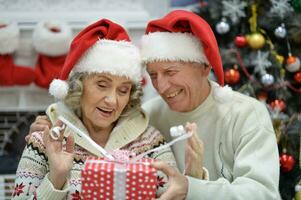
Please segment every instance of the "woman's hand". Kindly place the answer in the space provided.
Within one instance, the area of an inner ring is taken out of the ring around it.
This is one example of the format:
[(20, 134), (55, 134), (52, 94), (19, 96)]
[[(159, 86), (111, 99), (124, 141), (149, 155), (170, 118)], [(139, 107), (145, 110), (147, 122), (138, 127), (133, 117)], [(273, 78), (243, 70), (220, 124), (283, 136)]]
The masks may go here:
[[(58, 189), (62, 189), (72, 168), (73, 164), (74, 141), (73, 135), (69, 135), (66, 141), (65, 149), (63, 149), (63, 146), (64, 130), (61, 130), (58, 139), (56, 140), (51, 136), (50, 131), (48, 127), (46, 127), (43, 136), (43, 140), (46, 148), (46, 152), (48, 159), (50, 172), (49, 173), (49, 179), (52, 183), (55, 188)], [(62, 122), (59, 121), (55, 126), (62, 126)]]
[(25, 137), (26, 142), (30, 137), (33, 132), (44, 131), (48, 126), (48, 129), (50, 129), (52, 125), (49, 119), (46, 115), (42, 115), (40, 116), (41, 115), (37, 116), (35, 120), (30, 126), (29, 134)]
[(197, 125), (194, 123), (187, 123), (185, 128), (187, 132), (191, 132), (193, 133), (191, 137), (189, 138), (188, 139), (187, 144), (185, 148), (185, 175), (186, 175), (200, 179), (203, 179), (203, 164), (204, 146), (202, 140), (199, 139), (197, 132)]

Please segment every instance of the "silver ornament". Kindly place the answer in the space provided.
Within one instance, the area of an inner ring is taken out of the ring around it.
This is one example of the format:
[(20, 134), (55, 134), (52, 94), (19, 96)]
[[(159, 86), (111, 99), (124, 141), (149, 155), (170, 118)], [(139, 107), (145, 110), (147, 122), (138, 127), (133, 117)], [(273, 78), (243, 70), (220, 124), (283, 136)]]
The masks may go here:
[(284, 24), (281, 24), (281, 26), (279, 26), (275, 29), (274, 33), (276, 37), (281, 38), (285, 38), (287, 34), (287, 31)]
[(268, 86), (273, 84), (274, 82), (274, 77), (270, 74), (267, 73), (265, 74), (261, 77), (261, 82), (264, 86)]
[(222, 21), (218, 22), (215, 27), (215, 28), (217, 32), (217, 33), (221, 34), (225, 34), (229, 32), (230, 28), (230, 26), (225, 19), (222, 19)]

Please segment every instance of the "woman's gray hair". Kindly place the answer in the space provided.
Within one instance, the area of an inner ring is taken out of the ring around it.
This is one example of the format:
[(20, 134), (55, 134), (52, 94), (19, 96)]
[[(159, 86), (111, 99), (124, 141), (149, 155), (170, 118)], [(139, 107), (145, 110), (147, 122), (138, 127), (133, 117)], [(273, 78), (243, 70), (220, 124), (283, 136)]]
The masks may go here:
[[(69, 89), (66, 98), (64, 99), (64, 103), (80, 118), (81, 118), (81, 101), (80, 103), (81, 96), (83, 92), (83, 80), (86, 76), (90, 75), (89, 73), (77, 72), (78, 73), (71, 74), (70, 78), (68, 80)], [(123, 111), (120, 117), (124, 117), (130, 115), (132, 112), (141, 110), (141, 97), (143, 94), (142, 88), (140, 83), (138, 84), (133, 84), (133, 85), (131, 89), (129, 102)]]

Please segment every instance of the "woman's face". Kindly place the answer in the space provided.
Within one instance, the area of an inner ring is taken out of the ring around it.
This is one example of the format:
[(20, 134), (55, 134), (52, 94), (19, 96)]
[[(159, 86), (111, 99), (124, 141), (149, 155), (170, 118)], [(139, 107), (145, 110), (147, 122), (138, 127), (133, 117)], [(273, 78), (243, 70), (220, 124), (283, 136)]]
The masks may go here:
[(94, 128), (103, 129), (112, 127), (114, 122), (118, 120), (122, 112), (128, 103), (130, 98), (130, 94), (132, 86), (132, 82), (126, 77), (115, 76), (108, 73), (96, 73), (98, 74), (87, 75), (83, 80), (83, 93), (81, 97), (81, 105), (82, 119), (86, 126), (93, 126)]

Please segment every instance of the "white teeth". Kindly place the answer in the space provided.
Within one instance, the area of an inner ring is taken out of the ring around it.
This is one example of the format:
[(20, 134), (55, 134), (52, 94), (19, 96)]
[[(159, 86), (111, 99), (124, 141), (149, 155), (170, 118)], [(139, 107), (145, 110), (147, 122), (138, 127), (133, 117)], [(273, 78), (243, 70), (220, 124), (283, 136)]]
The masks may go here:
[(177, 91), (175, 92), (168, 95), (167, 94), (167, 98), (169, 98), (174, 97), (180, 93), (180, 91)]
[(100, 109), (106, 112), (113, 112), (113, 110), (112, 109), (108, 109), (102, 108)]

